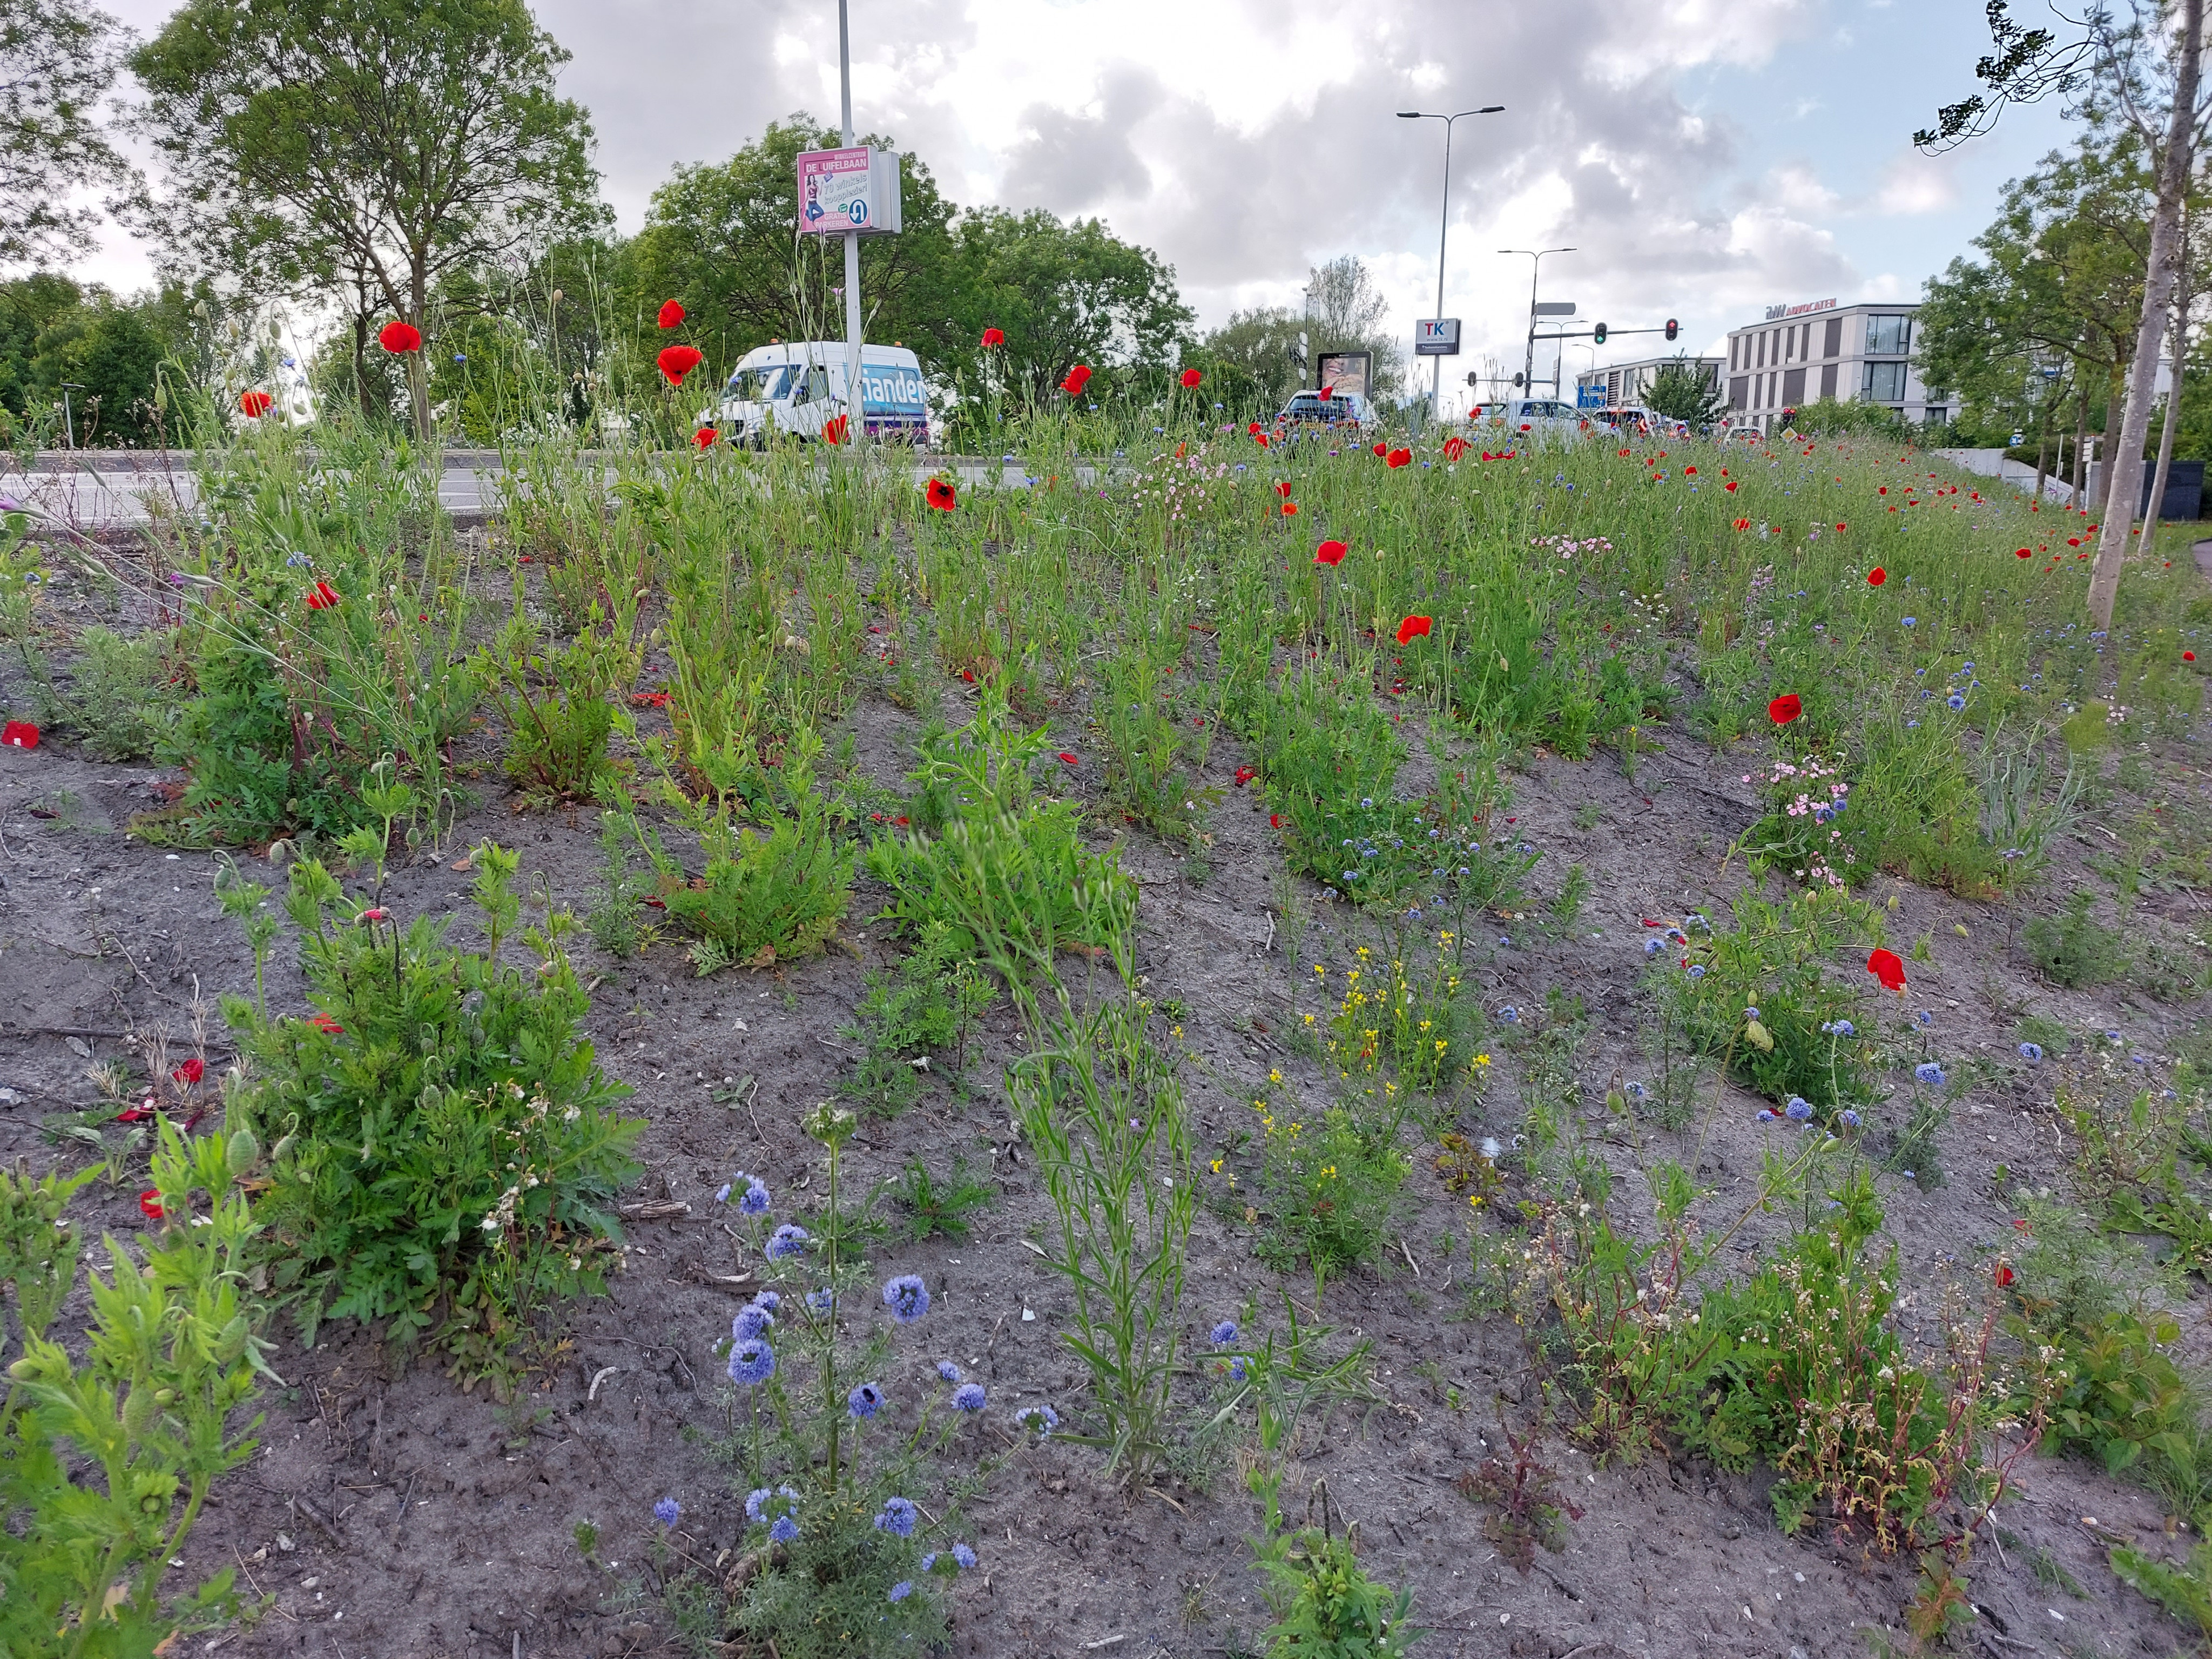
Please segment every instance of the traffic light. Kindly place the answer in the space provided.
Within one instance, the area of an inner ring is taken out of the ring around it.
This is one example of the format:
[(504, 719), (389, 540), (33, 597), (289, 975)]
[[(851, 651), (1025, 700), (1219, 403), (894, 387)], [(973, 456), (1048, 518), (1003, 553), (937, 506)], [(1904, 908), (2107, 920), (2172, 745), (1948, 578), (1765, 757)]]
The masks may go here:
[(1595, 323), (1594, 332), (1594, 340), (1595, 343), (1601, 345), (1606, 343), (1607, 336), (1607, 325), (1602, 321)]
[(1523, 374), (1517, 372), (1512, 376), (1511, 384), (1516, 387), (1521, 387), (1523, 384)]
[(1664, 325), (1664, 337), (1670, 343), (1677, 338), (1680, 325), (1678, 320), (1669, 318)]
[(1472, 388), (1479, 386), (1480, 374), (1471, 370), (1466, 376), (1468, 386)]

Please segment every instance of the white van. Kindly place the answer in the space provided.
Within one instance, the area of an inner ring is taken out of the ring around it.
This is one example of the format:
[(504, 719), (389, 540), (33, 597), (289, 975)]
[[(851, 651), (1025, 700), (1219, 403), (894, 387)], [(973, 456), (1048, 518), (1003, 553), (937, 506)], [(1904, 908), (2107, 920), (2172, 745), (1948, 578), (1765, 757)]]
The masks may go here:
[[(844, 414), (849, 348), (844, 342), (793, 342), (758, 347), (742, 359), (722, 391), (718, 409), (701, 412), (701, 422), (718, 425), (731, 443), (760, 447), (771, 431), (798, 438), (820, 440), (828, 423)], [(929, 434), (926, 391), (916, 355), (903, 347), (863, 344), (861, 350), (862, 410), (865, 431), (870, 439), (926, 446)]]

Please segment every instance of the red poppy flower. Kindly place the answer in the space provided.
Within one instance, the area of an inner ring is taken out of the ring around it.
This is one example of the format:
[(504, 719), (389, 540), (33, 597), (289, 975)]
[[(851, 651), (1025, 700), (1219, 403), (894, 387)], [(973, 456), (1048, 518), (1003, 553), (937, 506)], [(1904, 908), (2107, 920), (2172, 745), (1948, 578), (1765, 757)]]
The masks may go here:
[(1002, 330), (995, 326), (989, 326), (983, 331), (981, 338), (981, 346), (985, 349), (998, 348), (1005, 343), (1006, 337)]
[(1285, 501), (1282, 502), (1280, 510), (1283, 516), (1295, 516), (1298, 511), (1297, 504), (1292, 501)]
[(2031, 550), (2024, 546), (2016, 550), (2016, 557), (2022, 559), (2027, 559), (2033, 556)]
[(1279, 813), (1270, 813), (1269, 821), (1271, 829), (1280, 830), (1283, 826), (1282, 815)]
[(696, 447), (703, 452), (712, 447), (719, 435), (716, 428), (710, 425), (700, 427), (695, 433), (692, 441)]
[(681, 325), (687, 315), (685, 309), (679, 301), (671, 298), (659, 307), (657, 318), (658, 327), (662, 330), (672, 330)]
[(1866, 964), (1867, 971), (1874, 975), (1884, 988), (1902, 994), (1906, 982), (1904, 964), (1896, 953), (1885, 948), (1877, 948), (1870, 953)]
[(1733, 521), (1733, 528), (1738, 532), (1741, 532), (1748, 528), (1751, 521), (1747, 518), (1738, 518)]
[(2196, 655), (2193, 650), (2185, 650), (2182, 653), (2182, 659), (2186, 662), (2195, 662)]
[(1235, 787), (1242, 787), (1257, 776), (1256, 768), (1247, 764), (1239, 766), (1235, 772), (1233, 781)]
[(1279, 496), (1287, 498), (1291, 492), (1291, 486), (1287, 480), (1277, 482), (1273, 487)]
[(929, 507), (948, 513), (955, 509), (957, 504), (957, 493), (954, 485), (942, 479), (933, 478), (929, 480), (926, 489), (926, 500)]
[(308, 609), (319, 611), (337, 606), (340, 602), (340, 594), (325, 580), (319, 580), (313, 588), (307, 592), (305, 601)]
[(369, 908), (357, 914), (356, 920), (356, 924), (386, 921), (389, 919), (388, 912), (381, 908)]
[(1631, 453), (1630, 448), (1622, 448), (1618, 453), (1619, 456), (1625, 459), (1629, 457)]
[(115, 1115), (112, 1121), (122, 1123), (130, 1123), (141, 1121), (157, 1115), (157, 1110), (150, 1106), (129, 1108)]
[(1724, 489), (1731, 494), (1738, 489), (1738, 481), (1730, 480), (1724, 486)]
[(1456, 435), (1447, 440), (1443, 446), (1443, 453), (1448, 460), (1455, 462), (1462, 457), (1468, 447), (1467, 441)]
[(1378, 442), (1373, 446), (1373, 453), (1379, 458), (1387, 456), (1389, 453), (1389, 445), (1385, 442)]
[(197, 1056), (187, 1060), (172, 1072), (173, 1079), (187, 1086), (198, 1085), (203, 1079), (204, 1070), (203, 1060)]
[(151, 1219), (158, 1220), (165, 1218), (165, 1210), (159, 1200), (160, 1194), (158, 1188), (149, 1188), (141, 1192), (138, 1196), (138, 1203), (143, 1213)]
[(1347, 545), (1341, 541), (1331, 539), (1320, 544), (1314, 562), (1333, 567), (1340, 564), (1348, 551)]
[(1996, 1265), (1994, 1274), (1994, 1280), (1996, 1286), (2002, 1288), (2011, 1286), (2014, 1280), (2014, 1271), (2009, 1265), (2001, 1262)]
[(1431, 629), (1431, 618), (1426, 616), (1409, 615), (1402, 619), (1396, 630), (1395, 636), (1400, 646), (1407, 645), (1412, 638), (1430, 636)]
[(824, 423), (822, 434), (823, 441), (832, 446), (841, 445), (845, 441), (849, 429), (849, 418), (847, 415), (840, 414)]
[(239, 402), (241, 411), (249, 418), (259, 420), (274, 404), (270, 393), (258, 390), (250, 390), (241, 394)]
[(1060, 389), (1072, 398), (1081, 396), (1093, 374), (1091, 368), (1079, 363), (1073, 367), (1060, 384)]
[(1269, 434), (1263, 432), (1254, 434), (1254, 440), (1257, 445), (1264, 448), (1269, 446), (1270, 441)]
[(1524, 422), (1520, 426), (1519, 429), (1524, 432), (1532, 431), (1532, 426), (1528, 423)]
[(1056, 757), (1067, 765), (1073, 766), (1078, 764), (1078, 757), (1075, 754), (1066, 751), (1059, 751)]
[(1869, 586), (1878, 587), (1887, 580), (1886, 568), (1876, 566), (1867, 574), (1866, 580)]
[(1785, 725), (1797, 720), (1802, 714), (1802, 701), (1798, 694), (1787, 694), (1770, 701), (1768, 711), (1771, 720), (1778, 725)]
[(2081, 538), (2069, 538), (2067, 544), (2070, 547), (2079, 547), (2081, 544)]
[(395, 319), (386, 324), (380, 331), (377, 337), (380, 346), (388, 354), (401, 355), (420, 351), (423, 337), (416, 327), (402, 320)]
[(1882, 486), (1878, 488), (1877, 494), (1881, 496), (1886, 496), (1887, 493), (1887, 486)]
[(657, 367), (672, 386), (680, 387), (686, 376), (703, 361), (703, 354), (697, 349), (686, 343), (663, 348), (656, 356)]
[(1684, 467), (1683, 471), (1685, 476), (1693, 476), (1698, 469), (1693, 465)]
[(1202, 379), (1201, 372), (1194, 368), (1183, 370), (1180, 377), (1180, 385), (1186, 389), (1194, 389), (1200, 385)]
[(26, 750), (37, 748), (40, 741), (40, 728), (31, 721), (9, 720), (0, 730), (0, 745)]
[(319, 1012), (311, 1017), (309, 1023), (318, 1030), (328, 1035), (339, 1035), (343, 1033), (344, 1028), (326, 1013)]
[(1386, 465), (1393, 470), (1410, 465), (1412, 458), (1409, 449), (1401, 447), (1389, 451), (1386, 457)]
[(1847, 528), (1846, 525), (1841, 521), (1835, 525), (1836, 532), (1844, 533)]
[(670, 694), (664, 692), (640, 692), (632, 694), (630, 699), (634, 706), (641, 707), (665, 708), (670, 704)]

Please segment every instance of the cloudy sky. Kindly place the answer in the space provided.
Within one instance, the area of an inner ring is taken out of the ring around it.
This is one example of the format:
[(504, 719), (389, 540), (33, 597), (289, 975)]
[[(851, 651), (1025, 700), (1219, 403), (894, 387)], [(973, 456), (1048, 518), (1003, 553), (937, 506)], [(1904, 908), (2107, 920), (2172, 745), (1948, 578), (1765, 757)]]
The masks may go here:
[[(1486, 353), (1519, 366), (1531, 263), (1496, 250), (1574, 246), (1544, 262), (1544, 294), (1620, 329), (1679, 316), (1692, 349), (1709, 349), (1771, 302), (1911, 297), (1990, 218), (1999, 187), (2063, 136), (2055, 108), (2009, 113), (1996, 136), (1940, 161), (1915, 155), (1909, 133), (1968, 87), (1972, 63), (1988, 46), (1978, 0), (852, 0), (855, 122), (921, 154), (953, 200), (1097, 216), (1169, 260), (1205, 325), (1243, 305), (1297, 301), (1309, 265), (1347, 252), (1368, 261), (1403, 331), (1435, 308), (1443, 124), (1395, 119), (1395, 111), (1507, 107), (1456, 125), (1443, 313), (1465, 319), (1469, 369)], [(836, 0), (537, 0), (539, 19), (574, 53), (564, 88), (592, 112), (607, 196), (628, 230), (675, 164), (720, 159), (774, 118), (800, 110), (832, 118), (838, 109)], [(127, 288), (146, 279), (143, 254), (118, 236), (88, 273)], [(159, 28), (164, 0), (104, 0), (141, 33)], [(1626, 341), (1600, 352), (1600, 362), (1633, 355)], [(1571, 347), (1570, 374), (1589, 358)]]

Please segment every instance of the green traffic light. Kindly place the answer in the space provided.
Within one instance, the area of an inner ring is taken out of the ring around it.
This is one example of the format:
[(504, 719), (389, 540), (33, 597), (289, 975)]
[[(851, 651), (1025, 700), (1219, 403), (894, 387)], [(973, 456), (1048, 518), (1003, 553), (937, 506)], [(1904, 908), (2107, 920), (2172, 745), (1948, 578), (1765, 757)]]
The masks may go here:
[(1595, 343), (1601, 344), (1606, 342), (1607, 335), (1607, 325), (1603, 322), (1599, 322), (1595, 325), (1594, 335)]

